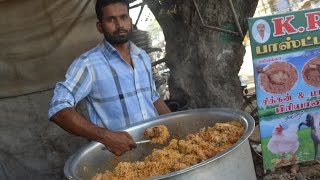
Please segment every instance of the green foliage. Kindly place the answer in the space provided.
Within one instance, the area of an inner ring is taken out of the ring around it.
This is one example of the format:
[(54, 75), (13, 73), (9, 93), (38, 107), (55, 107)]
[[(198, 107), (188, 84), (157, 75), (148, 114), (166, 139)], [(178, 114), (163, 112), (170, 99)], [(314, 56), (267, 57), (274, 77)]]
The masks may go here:
[(275, 115), (274, 111), (276, 111), (274, 109), (270, 109), (266, 108), (267, 109), (261, 109), (257, 110), (259, 111), (259, 116), (261, 117), (265, 117)]

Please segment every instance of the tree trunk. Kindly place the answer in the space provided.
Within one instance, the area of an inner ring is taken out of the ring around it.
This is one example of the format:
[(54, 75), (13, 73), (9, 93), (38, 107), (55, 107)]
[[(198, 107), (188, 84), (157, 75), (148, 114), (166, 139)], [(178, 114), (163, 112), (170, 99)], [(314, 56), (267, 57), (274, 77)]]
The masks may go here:
[[(242, 44), (243, 37), (240, 35), (236, 36), (231, 34), (214, 30), (204, 27), (202, 23), (196, 7), (198, 8), (205, 25), (212, 26), (231, 31), (239, 32), (228, 0), (168, 0), (159, 2), (154, 0), (146, 0), (149, 7), (154, 14), (163, 30), (166, 41), (166, 63), (170, 70), (169, 89), (171, 94), (171, 98), (187, 103), (187, 109), (196, 108), (221, 107), (239, 108), (242, 101), (242, 94), (238, 75), (243, 59), (245, 52), (245, 48)], [(233, 4), (243, 33), (247, 31), (247, 25), (246, 18), (253, 16), (258, 0), (233, 0)]]

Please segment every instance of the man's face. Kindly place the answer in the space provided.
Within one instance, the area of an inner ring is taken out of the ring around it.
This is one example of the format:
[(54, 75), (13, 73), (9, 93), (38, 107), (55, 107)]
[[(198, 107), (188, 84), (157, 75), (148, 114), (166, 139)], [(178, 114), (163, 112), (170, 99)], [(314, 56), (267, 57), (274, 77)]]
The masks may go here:
[(258, 32), (261, 34), (263, 34), (265, 30), (265, 28), (264, 24), (258, 24), (257, 27)]
[(103, 14), (102, 21), (97, 23), (97, 27), (100, 33), (103, 33), (105, 38), (109, 43), (114, 45), (117, 44), (123, 44), (127, 42), (129, 38), (129, 34), (132, 30), (132, 21), (130, 17), (129, 16), (128, 9), (126, 5), (121, 3), (114, 3), (116, 4), (111, 4), (103, 8)]

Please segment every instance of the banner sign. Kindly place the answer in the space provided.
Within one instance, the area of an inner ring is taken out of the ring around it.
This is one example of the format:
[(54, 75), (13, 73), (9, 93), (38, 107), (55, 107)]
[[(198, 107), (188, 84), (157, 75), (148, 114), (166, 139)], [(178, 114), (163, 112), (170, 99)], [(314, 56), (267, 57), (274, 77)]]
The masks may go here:
[(317, 146), (320, 144), (320, 8), (307, 10), (248, 19), (254, 71), (254, 75), (257, 99), (259, 118), (261, 143), (262, 147), (264, 170), (271, 169), (277, 167), (310, 160), (319, 159), (320, 153)]

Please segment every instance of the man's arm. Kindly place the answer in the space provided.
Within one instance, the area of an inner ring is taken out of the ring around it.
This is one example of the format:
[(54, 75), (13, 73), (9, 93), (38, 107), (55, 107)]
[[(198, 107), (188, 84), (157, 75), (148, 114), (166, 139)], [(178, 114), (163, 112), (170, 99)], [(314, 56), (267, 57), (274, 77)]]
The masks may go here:
[(154, 102), (154, 105), (160, 115), (170, 113), (171, 111), (165, 103), (160, 97), (159, 99)]
[(95, 125), (83, 117), (72, 108), (66, 108), (61, 110), (51, 117), (50, 121), (52, 121), (68, 132), (78, 136), (80, 136), (97, 141), (105, 145), (107, 149), (116, 155), (119, 156), (132, 149), (136, 147), (136, 145), (129, 133), (125, 132), (113, 132), (104, 128)]

